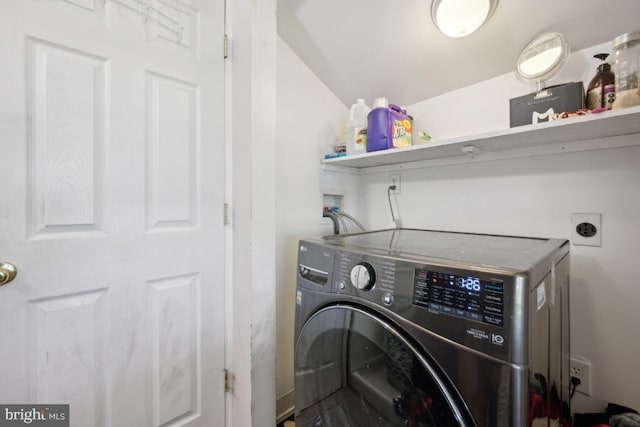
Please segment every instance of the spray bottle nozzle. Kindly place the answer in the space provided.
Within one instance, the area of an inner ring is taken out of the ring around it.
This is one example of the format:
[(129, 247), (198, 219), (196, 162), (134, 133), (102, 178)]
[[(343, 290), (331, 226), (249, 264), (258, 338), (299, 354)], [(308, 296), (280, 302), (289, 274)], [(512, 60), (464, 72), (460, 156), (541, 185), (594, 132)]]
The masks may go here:
[(601, 61), (605, 61), (609, 55), (608, 53), (602, 53), (594, 55), (594, 58), (600, 59)]

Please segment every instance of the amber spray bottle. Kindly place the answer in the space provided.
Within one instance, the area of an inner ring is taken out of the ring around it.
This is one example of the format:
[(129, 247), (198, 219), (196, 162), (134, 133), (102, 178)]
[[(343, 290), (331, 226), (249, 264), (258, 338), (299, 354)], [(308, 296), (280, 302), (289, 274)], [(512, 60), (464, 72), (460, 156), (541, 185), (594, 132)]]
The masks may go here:
[(610, 110), (615, 99), (615, 83), (614, 74), (611, 70), (610, 64), (605, 61), (609, 55), (605, 53), (593, 55), (594, 57), (602, 61), (603, 61), (597, 68), (597, 73), (588, 86), (586, 100), (587, 108), (591, 110), (599, 108), (605, 108)]

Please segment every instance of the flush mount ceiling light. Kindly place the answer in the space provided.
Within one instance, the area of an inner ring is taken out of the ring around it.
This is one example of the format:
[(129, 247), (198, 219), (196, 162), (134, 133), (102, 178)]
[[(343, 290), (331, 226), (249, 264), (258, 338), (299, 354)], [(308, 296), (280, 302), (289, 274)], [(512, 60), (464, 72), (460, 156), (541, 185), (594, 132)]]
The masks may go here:
[(487, 21), (494, 11), (497, 5), (498, 0), (433, 0), (431, 10), (432, 19), (438, 29), (447, 36), (455, 38), (463, 37), (468, 35), (475, 31)]

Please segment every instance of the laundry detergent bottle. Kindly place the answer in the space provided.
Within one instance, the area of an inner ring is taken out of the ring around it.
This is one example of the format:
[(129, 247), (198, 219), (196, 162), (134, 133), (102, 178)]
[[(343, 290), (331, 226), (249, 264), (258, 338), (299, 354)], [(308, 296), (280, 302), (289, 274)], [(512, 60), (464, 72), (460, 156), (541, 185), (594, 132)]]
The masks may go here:
[(374, 108), (370, 113), (368, 117), (367, 146), (367, 152), (377, 151), (392, 148), (404, 147), (412, 145), (412, 128), (411, 119), (405, 110), (398, 106), (393, 104), (389, 104), (385, 98), (378, 98), (374, 103)]
[(368, 118), (367, 138), (368, 138), (366, 149), (369, 152), (377, 151), (386, 149), (390, 147), (388, 127), (389, 113), (389, 104), (387, 98), (376, 98), (373, 105), (373, 110), (369, 113)]
[(347, 156), (366, 153), (367, 129), (367, 117), (371, 109), (365, 103), (363, 99), (357, 99), (356, 103), (351, 106), (350, 111), (347, 133)]

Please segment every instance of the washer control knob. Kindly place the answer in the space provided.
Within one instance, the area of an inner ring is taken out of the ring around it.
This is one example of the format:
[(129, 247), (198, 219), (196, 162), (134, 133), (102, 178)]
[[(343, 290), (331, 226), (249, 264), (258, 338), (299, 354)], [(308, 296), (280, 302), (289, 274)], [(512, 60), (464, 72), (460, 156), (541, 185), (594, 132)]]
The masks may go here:
[(363, 262), (356, 265), (352, 268), (350, 276), (352, 284), (358, 289), (367, 291), (372, 289), (375, 285), (376, 277), (374, 268), (369, 263)]
[(387, 292), (383, 295), (382, 300), (383, 304), (388, 306), (392, 304), (394, 300), (394, 298), (392, 294)]
[(337, 282), (338, 289), (342, 291), (346, 289), (346, 282), (343, 280), (341, 280)]

